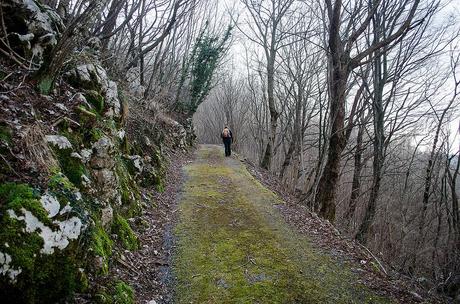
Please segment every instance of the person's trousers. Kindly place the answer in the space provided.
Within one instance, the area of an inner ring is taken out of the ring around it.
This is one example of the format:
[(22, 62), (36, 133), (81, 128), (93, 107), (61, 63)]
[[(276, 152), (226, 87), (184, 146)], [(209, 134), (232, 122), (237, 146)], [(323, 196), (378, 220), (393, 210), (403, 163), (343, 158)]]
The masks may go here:
[(231, 139), (224, 139), (225, 152), (225, 156), (231, 156)]

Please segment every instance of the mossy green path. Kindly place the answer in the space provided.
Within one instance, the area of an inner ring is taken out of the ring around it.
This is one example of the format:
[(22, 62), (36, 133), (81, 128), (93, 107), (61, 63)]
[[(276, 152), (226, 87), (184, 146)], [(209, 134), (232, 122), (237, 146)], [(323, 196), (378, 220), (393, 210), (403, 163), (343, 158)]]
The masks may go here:
[(177, 241), (177, 248), (173, 261), (173, 271), (176, 278), (175, 303), (390, 303), (390, 301), (376, 295), (360, 284), (347, 265), (339, 262), (313, 248), (307, 239), (294, 231), (285, 223), (276, 210), (275, 205), (282, 203), (274, 194), (255, 180), (237, 159), (223, 157), (223, 151), (219, 146), (204, 145), (199, 148), (197, 159), (186, 167), (187, 180), (180, 205), (180, 218), (175, 230)]

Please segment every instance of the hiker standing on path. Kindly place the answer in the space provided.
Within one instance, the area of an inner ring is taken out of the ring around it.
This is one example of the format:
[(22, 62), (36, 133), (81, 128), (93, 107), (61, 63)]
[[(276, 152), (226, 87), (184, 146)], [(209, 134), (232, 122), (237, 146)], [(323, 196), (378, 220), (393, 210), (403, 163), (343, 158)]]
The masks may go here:
[(231, 144), (233, 141), (233, 137), (232, 133), (228, 127), (226, 126), (225, 126), (222, 132), (221, 137), (222, 137), (225, 148), (225, 156), (227, 157), (231, 155)]

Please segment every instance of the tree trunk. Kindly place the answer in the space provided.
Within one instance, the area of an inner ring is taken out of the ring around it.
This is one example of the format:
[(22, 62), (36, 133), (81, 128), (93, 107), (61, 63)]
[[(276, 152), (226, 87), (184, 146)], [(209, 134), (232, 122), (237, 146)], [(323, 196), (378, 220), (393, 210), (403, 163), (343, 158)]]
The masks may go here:
[(142, 51), (143, 38), (144, 38), (143, 20), (145, 13), (145, 0), (142, 0), (141, 9), (140, 7), (139, 21), (138, 19), (139, 25), (139, 39), (138, 43), (139, 61), (139, 82), (141, 86), (144, 86), (145, 82), (144, 78), (145, 66), (144, 55)]
[(269, 105), (270, 123), (269, 137), (261, 164), (260, 164), (263, 169), (269, 170), (271, 166), (275, 143), (276, 132), (277, 126), (277, 122), (279, 114), (276, 109), (274, 95), (274, 74), (275, 56), (276, 52), (273, 48), (270, 50), (270, 54), (267, 59), (267, 96)]
[(443, 125), (444, 119), (451, 107), (456, 98), (457, 89), (460, 83), (456, 83), (454, 97), (450, 101), (446, 108), (442, 112), (437, 125), (428, 163), (426, 168), (423, 197), (422, 207), (418, 229), (418, 235), (419, 237), (416, 243), (416, 249), (417, 251), (423, 241), (423, 232), (425, 225), (426, 213), (428, 208), (430, 195), (431, 195), (431, 188), (433, 172), (436, 155), (437, 146), (442, 127)]
[[(457, 189), (457, 177), (459, 176), (460, 164), (460, 160), (457, 158), (456, 160), (457, 164), (454, 172), (451, 172), (450, 167), (447, 168), (448, 177), (449, 185), (451, 193), (452, 207), (452, 225), (454, 237), (454, 251), (453, 255), (457, 261), (454, 265), (459, 265), (460, 247), (460, 214)], [(450, 160), (447, 165), (448, 167), (450, 164)], [(459, 271), (460, 269), (455, 269), (455, 271)]]
[(333, 222), (335, 219), (335, 213), (336, 209), (335, 202), (336, 191), (339, 180), (339, 176), (341, 156), (346, 144), (344, 130), (344, 125), (346, 94), (346, 85), (349, 74), (347, 68), (343, 66), (339, 58), (333, 58), (332, 63), (332, 73), (330, 86), (331, 94), (330, 100), (331, 106), (329, 118), (332, 122), (329, 141), (329, 146), (326, 164), (322, 175), (320, 179), (315, 199), (319, 203), (314, 205), (319, 206), (319, 215)]
[(329, 100), (330, 104), (330, 109), (329, 118), (331, 125), (328, 154), (327, 159), (323, 173), (320, 179), (315, 199), (315, 206), (320, 215), (334, 223), (336, 209), (335, 200), (336, 192), (339, 180), (341, 157), (346, 144), (344, 129), (346, 94), (346, 87), (350, 72), (348, 63), (343, 61), (345, 58), (343, 51), (343, 46), (339, 36), (340, 18), (334, 18), (331, 23), (330, 28), (329, 48), (330, 50), (330, 62), (329, 66), (330, 72), (328, 83), (330, 94)]
[(363, 137), (365, 126), (363, 121), (361, 121), (361, 125), (359, 127), (356, 142), (356, 150), (354, 156), (354, 168), (352, 186), (350, 199), (347, 210), (344, 216), (345, 223), (348, 230), (351, 230), (351, 221), (354, 216), (355, 211), (356, 207), (357, 201), (360, 195), (361, 185), (361, 173), (363, 165), (362, 158), (363, 149), (362, 147), (363, 141)]
[[(374, 92), (372, 100), (372, 105), (374, 129), (373, 162), (373, 178), (370, 196), (363, 220), (357, 232), (356, 239), (363, 244), (367, 244), (367, 238), (370, 228), (373, 223), (375, 216), (382, 175), (382, 171), (384, 160), (384, 145), (385, 141), (384, 126), (384, 118), (383, 93), (385, 85), (387, 81), (386, 60), (386, 54), (382, 54), (379, 49), (374, 52), (373, 69), (373, 84)], [(373, 19), (374, 33), (374, 44), (380, 43), (382, 30), (385, 26), (381, 22), (379, 14), (376, 14)]]
[(302, 99), (303, 91), (303, 87), (300, 81), (297, 82), (298, 89), (296, 101), (295, 114), (294, 129), (292, 137), (287, 154), (281, 168), (280, 176), (281, 180), (284, 176), (287, 169), (290, 165), (293, 158), (297, 161), (301, 149), (300, 144), (301, 146), (301, 138), (302, 134), (301, 130), (302, 126), (301, 123), (302, 109), (303, 97)]
[(102, 46), (105, 51), (108, 47), (111, 33), (115, 29), (118, 16), (120, 12), (123, 7), (124, 1), (117, 0), (113, 0), (111, 4), (108, 15), (107, 14), (107, 19), (104, 24), (100, 34), (100, 36), (102, 40)]
[(68, 17), (69, 10), (70, 4), (70, 0), (61, 0), (59, 3), (58, 8), (57, 6), (57, 11), (60, 17), (64, 20), (66, 20)]
[(43, 0), (39, 1), (46, 5), (52, 8), (53, 9), (55, 9), (58, 1), (56, 0)]
[(91, 2), (82, 14), (69, 24), (53, 50), (44, 60), (44, 62), (35, 77), (37, 80), (37, 87), (40, 93), (47, 95), (53, 87), (56, 78), (61, 69), (63, 64), (67, 58), (73, 51), (80, 41), (84, 39), (79, 32), (79, 28), (84, 28), (89, 26), (95, 17), (109, 0), (102, 0)]

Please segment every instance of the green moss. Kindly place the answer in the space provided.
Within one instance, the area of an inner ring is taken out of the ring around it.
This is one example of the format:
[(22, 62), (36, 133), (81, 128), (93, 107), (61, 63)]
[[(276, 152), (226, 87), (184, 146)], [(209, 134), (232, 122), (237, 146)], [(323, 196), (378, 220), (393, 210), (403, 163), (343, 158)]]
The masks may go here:
[(61, 130), (59, 131), (59, 135), (65, 136), (70, 142), (71, 143), (73, 147), (80, 147), (84, 145), (84, 140), (82, 134), (78, 131), (80, 130), (75, 130), (68, 127), (68, 123), (66, 122), (61, 126)]
[(329, 256), (314, 249), (305, 237), (296, 233), (286, 224), (273, 206), (281, 203), (276, 196), (254, 180), (246, 170), (237, 162), (224, 162), (219, 149), (212, 147), (204, 147), (199, 152), (199, 160), (187, 167), (188, 178), (181, 206), (181, 219), (175, 231), (178, 240), (176, 255), (174, 259), (174, 272), (177, 280), (176, 303), (255, 303), (388, 303), (391, 302), (374, 294), (368, 289), (360, 284), (348, 265), (338, 262)]
[(144, 170), (142, 175), (141, 186), (146, 187), (154, 186), (157, 192), (163, 192), (165, 188), (164, 181), (165, 176), (166, 172), (166, 160), (163, 158), (159, 149), (153, 149), (153, 153), (149, 154), (152, 158), (153, 169), (148, 170)]
[(96, 109), (87, 109), (84, 105), (80, 105), (75, 109), (80, 112), (80, 121), (82, 124), (83, 125), (90, 125), (92, 124), (99, 119), (100, 116)]
[(80, 187), (82, 183), (82, 176), (87, 175), (87, 171), (80, 159), (75, 157), (71, 156), (72, 150), (70, 149), (58, 149), (60, 150), (55, 150), (58, 157), (58, 160), (62, 171), (69, 180), (76, 186)]
[[(87, 175), (87, 171), (80, 159), (72, 156), (71, 155), (73, 151), (71, 148), (65, 149), (61, 149), (54, 147), (53, 149), (57, 157), (61, 169), (64, 174), (75, 186), (80, 187), (82, 182), (82, 175)], [(65, 136), (71, 143), (73, 147), (77, 147), (84, 146), (83, 136), (79, 133), (63, 126), (65, 128), (60, 131), (60, 135)]]
[(92, 236), (92, 241), (90, 246), (95, 254), (96, 255), (102, 258), (103, 263), (101, 269), (98, 270), (99, 273), (104, 274), (108, 274), (109, 264), (109, 260), (112, 254), (113, 241), (112, 241), (107, 233), (102, 226), (96, 225), (93, 231)]
[[(2, 242), (0, 245), (0, 251), (9, 254), (12, 258), (12, 262), (16, 269), (21, 268), (26, 273), (32, 272), (34, 268), (36, 257), (43, 245), (43, 240), (36, 232), (32, 233), (24, 233), (23, 231), (25, 224), (21, 221), (16, 220), (5, 214), (2, 218), (1, 222), (0, 241)], [(18, 214), (18, 216), (22, 215), (22, 212)]]
[(133, 217), (141, 212), (140, 199), (140, 191), (135, 181), (132, 177), (128, 170), (126, 162), (122, 159), (118, 159), (116, 163), (116, 173), (119, 181), (121, 198), (122, 203), (123, 213), (129, 217)]
[(101, 304), (135, 304), (134, 292), (133, 288), (123, 281), (119, 280), (118, 281), (111, 283), (109, 287), (104, 290), (100, 290), (95, 296), (95, 302)]
[(49, 94), (52, 88), (54, 80), (53, 77), (49, 76), (45, 76), (40, 79), (37, 85), (37, 88), (40, 93), (40, 94), (47, 95)]
[(12, 138), (12, 133), (11, 129), (7, 126), (3, 124), (0, 124), (0, 141), (2, 141), (8, 144), (11, 144)]
[(88, 91), (85, 95), (86, 100), (92, 105), (93, 105), (98, 114), (102, 114), (104, 110), (105, 105), (104, 98), (99, 92), (92, 90), (90, 91)]
[(90, 140), (93, 142), (95, 142), (101, 139), (104, 135), (103, 131), (99, 128), (92, 128), (89, 132), (90, 136)]
[(119, 215), (116, 215), (112, 226), (112, 232), (116, 234), (117, 234), (124, 248), (130, 250), (135, 250), (139, 248), (139, 241), (134, 233), (126, 219)]
[(100, 291), (94, 295), (94, 299), (93, 299), (96, 303), (101, 304), (111, 304), (113, 303), (113, 299), (112, 298), (108, 293), (103, 291)]
[[(60, 204), (61, 208), (65, 207), (66, 205), (70, 205), (72, 208), (72, 215), (78, 216), (84, 224), (89, 222), (90, 218), (89, 213), (93, 212), (97, 208), (91, 200), (88, 200), (88, 198), (84, 193), (83, 196), (77, 187), (61, 172), (56, 170), (53, 174), (48, 181), (48, 192), (55, 197), (56, 197)], [(67, 213), (62, 216), (67, 217), (70, 215)], [(60, 217), (58, 214), (58, 218)]]
[(129, 154), (130, 152), (130, 145), (127, 134), (125, 134), (125, 135), (121, 141), (121, 151), (125, 154)]
[(77, 288), (79, 292), (86, 293), (88, 292), (90, 287), (90, 283), (87, 275), (84, 271), (84, 269), (83, 268), (78, 271), (77, 280), (78, 278), (77, 284), (78, 282)]
[(12, 201), (15, 199), (20, 198), (29, 199), (38, 198), (38, 196), (31, 187), (26, 184), (7, 183), (5, 184), (0, 185), (0, 201), (7, 203)]
[(113, 297), (114, 301), (114, 303), (119, 304), (134, 304), (134, 292), (133, 288), (126, 283), (122, 281), (118, 281), (115, 285), (114, 288), (114, 292), (115, 292)]
[(53, 224), (49, 218), (47, 213), (40, 203), (38, 194), (29, 185), (8, 183), (0, 186), (0, 211), (1, 216), (0, 223), (0, 252), (6, 253), (12, 257), (11, 265), (13, 269), (22, 269), (15, 284), (11, 283), (6, 276), (0, 276), (0, 298), (6, 302), (13, 303), (53, 303), (69, 297), (77, 287), (78, 279), (76, 275), (78, 264), (73, 253), (73, 248), (69, 247), (62, 251), (55, 252), (52, 256), (40, 253), (43, 246), (43, 240), (36, 231), (32, 233), (25, 231), (25, 223), (9, 216), (8, 210), (14, 210), (17, 216), (23, 216), (23, 208), (29, 211), (42, 222), (49, 227), (53, 227)]
[(48, 184), (49, 189), (52, 191), (58, 191), (62, 189), (64, 189), (68, 191), (73, 192), (78, 190), (74, 185), (63, 173), (58, 170), (60, 169), (56, 169), (53, 174), (49, 179)]
[(18, 214), (22, 214), (22, 209), (25, 209), (29, 211), (42, 222), (49, 225), (52, 223), (48, 217), (48, 213), (42, 206), (39, 200), (40, 198), (38, 194), (27, 184), (6, 183), (1, 185), (0, 186), (0, 202), (5, 206), (5, 210), (12, 209)]

